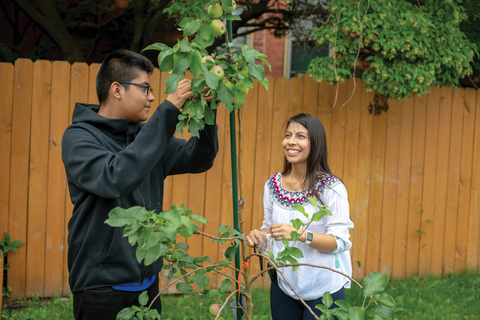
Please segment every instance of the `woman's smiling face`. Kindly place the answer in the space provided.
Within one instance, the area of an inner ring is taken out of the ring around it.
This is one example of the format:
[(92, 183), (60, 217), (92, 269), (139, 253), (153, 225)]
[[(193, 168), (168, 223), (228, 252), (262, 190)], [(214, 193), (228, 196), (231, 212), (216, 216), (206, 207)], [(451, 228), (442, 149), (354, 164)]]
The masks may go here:
[(307, 160), (310, 153), (310, 140), (308, 135), (308, 131), (305, 127), (300, 124), (296, 122), (292, 122), (288, 127), (285, 134), (282, 144), (287, 161), (292, 164), (298, 164), (303, 163), (307, 164)]

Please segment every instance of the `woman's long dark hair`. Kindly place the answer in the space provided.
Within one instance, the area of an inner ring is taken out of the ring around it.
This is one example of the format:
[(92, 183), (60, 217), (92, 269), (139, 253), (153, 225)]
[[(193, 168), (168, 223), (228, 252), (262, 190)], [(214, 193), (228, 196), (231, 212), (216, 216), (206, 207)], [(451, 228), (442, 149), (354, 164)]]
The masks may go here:
[[(307, 129), (310, 143), (310, 153), (307, 159), (307, 166), (306, 175), (302, 182), (302, 187), (312, 190), (315, 197), (319, 198), (318, 192), (314, 187), (315, 183), (325, 174), (332, 174), (328, 165), (328, 157), (326, 135), (324, 127), (320, 120), (314, 116), (305, 113), (301, 113), (292, 117), (288, 120), (286, 128), (292, 123), (298, 123)], [(288, 162), (284, 155), (284, 168), (282, 174), (287, 174), (291, 172), (292, 168), (292, 164)]]

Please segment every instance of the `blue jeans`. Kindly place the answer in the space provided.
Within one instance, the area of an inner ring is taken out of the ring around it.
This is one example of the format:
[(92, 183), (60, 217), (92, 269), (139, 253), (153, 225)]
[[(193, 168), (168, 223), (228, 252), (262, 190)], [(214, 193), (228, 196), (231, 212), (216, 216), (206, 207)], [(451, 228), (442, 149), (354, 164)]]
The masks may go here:
[[(277, 281), (272, 281), (270, 293), (270, 301), (272, 320), (314, 320), (315, 318), (299, 299), (297, 300), (285, 294), (279, 287)], [(314, 300), (305, 301), (307, 304), (317, 316), (321, 316), (322, 312), (314, 307), (315, 305), (322, 304), (322, 297)], [(345, 291), (343, 287), (332, 295), (333, 301), (340, 300), (345, 300)], [(334, 303), (329, 309), (338, 308)], [(333, 318), (337, 320), (337, 317)]]

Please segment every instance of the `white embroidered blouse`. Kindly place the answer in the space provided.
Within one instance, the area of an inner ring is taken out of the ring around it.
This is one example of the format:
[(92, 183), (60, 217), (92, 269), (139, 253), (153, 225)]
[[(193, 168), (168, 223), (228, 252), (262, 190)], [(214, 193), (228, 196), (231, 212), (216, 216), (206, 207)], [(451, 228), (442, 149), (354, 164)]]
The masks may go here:
[[(320, 195), (321, 200), (331, 212), (333, 216), (324, 216), (317, 222), (312, 222), (308, 228), (311, 232), (334, 235), (337, 242), (337, 247), (332, 253), (323, 253), (299, 241), (294, 245), (303, 252), (304, 258), (296, 258), (299, 263), (306, 263), (329, 267), (351, 276), (352, 268), (349, 250), (352, 245), (350, 241), (349, 229), (353, 228), (353, 224), (349, 217), (349, 207), (346, 188), (342, 182), (336, 176), (326, 175), (314, 185)], [(261, 228), (265, 229), (277, 223), (291, 224), (291, 220), (299, 218), (306, 224), (307, 220), (302, 213), (292, 209), (293, 204), (301, 204), (310, 218), (318, 209), (306, 198), (314, 196), (312, 191), (291, 192), (282, 187), (282, 173), (274, 173), (266, 183), (264, 191), (264, 220)], [(316, 268), (308, 266), (301, 266), (294, 272), (292, 267), (285, 267), (280, 269), (298, 294), (305, 300), (312, 300), (323, 296), (324, 292), (334, 293), (343, 287), (350, 288), (350, 280), (339, 274), (326, 269)], [(283, 292), (293, 298), (299, 300), (279, 273), (277, 275), (278, 283)], [(275, 241), (272, 250), (275, 254), (282, 251), (284, 246), (281, 241)]]

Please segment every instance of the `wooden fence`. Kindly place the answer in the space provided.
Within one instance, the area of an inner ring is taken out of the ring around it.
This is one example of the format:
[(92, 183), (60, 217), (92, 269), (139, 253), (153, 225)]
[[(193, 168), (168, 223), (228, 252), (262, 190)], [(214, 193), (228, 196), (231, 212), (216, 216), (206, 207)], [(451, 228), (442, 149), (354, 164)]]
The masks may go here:
[[(351, 252), (355, 278), (362, 278), (368, 273), (376, 270), (394, 277), (447, 273), (480, 268), (480, 211), (478, 204), (480, 179), (480, 93), (472, 89), (432, 88), (431, 94), (401, 102), (390, 101), (388, 112), (373, 116), (366, 109), (374, 97), (361, 88), (361, 82), (351, 80), (337, 88), (311, 79), (270, 78), (270, 87), (268, 91), (257, 84), (249, 93), (237, 124), (243, 143), (238, 151), (242, 159), (245, 227), (247, 231), (260, 226), (262, 222), (262, 195), (264, 183), (272, 173), (281, 170), (283, 159), (281, 144), (287, 118), (300, 112), (307, 112), (317, 116), (326, 127), (331, 168), (344, 182), (349, 194), (350, 214), (356, 226), (351, 232), (353, 243)], [(67, 223), (72, 211), (61, 156), (61, 137), (70, 122), (75, 101), (96, 103), (95, 78), (99, 64), (35, 61), (20, 59), (14, 64), (0, 63), (0, 232), (8, 232), (13, 239), (25, 242), (16, 253), (9, 252), (8, 284), (13, 290), (13, 296), (39, 296), (65, 295), (69, 293), (66, 254)], [(166, 178), (165, 207), (183, 203), (198, 215), (204, 215), (210, 223), (202, 230), (213, 235), (220, 224), (232, 224), (232, 205), (229, 127), (228, 117), (223, 106), (218, 113), (220, 151), (211, 170), (202, 174), (175, 176)], [(192, 255), (208, 255), (215, 261), (219, 259), (223, 249), (206, 238), (196, 236), (188, 241)], [(165, 74), (156, 70), (150, 80), (158, 103), (165, 100)], [(255, 287), (269, 286), (268, 276), (256, 282)], [(256, 260), (251, 263), (253, 274), (260, 270)], [(211, 287), (222, 279), (212, 277)]]

